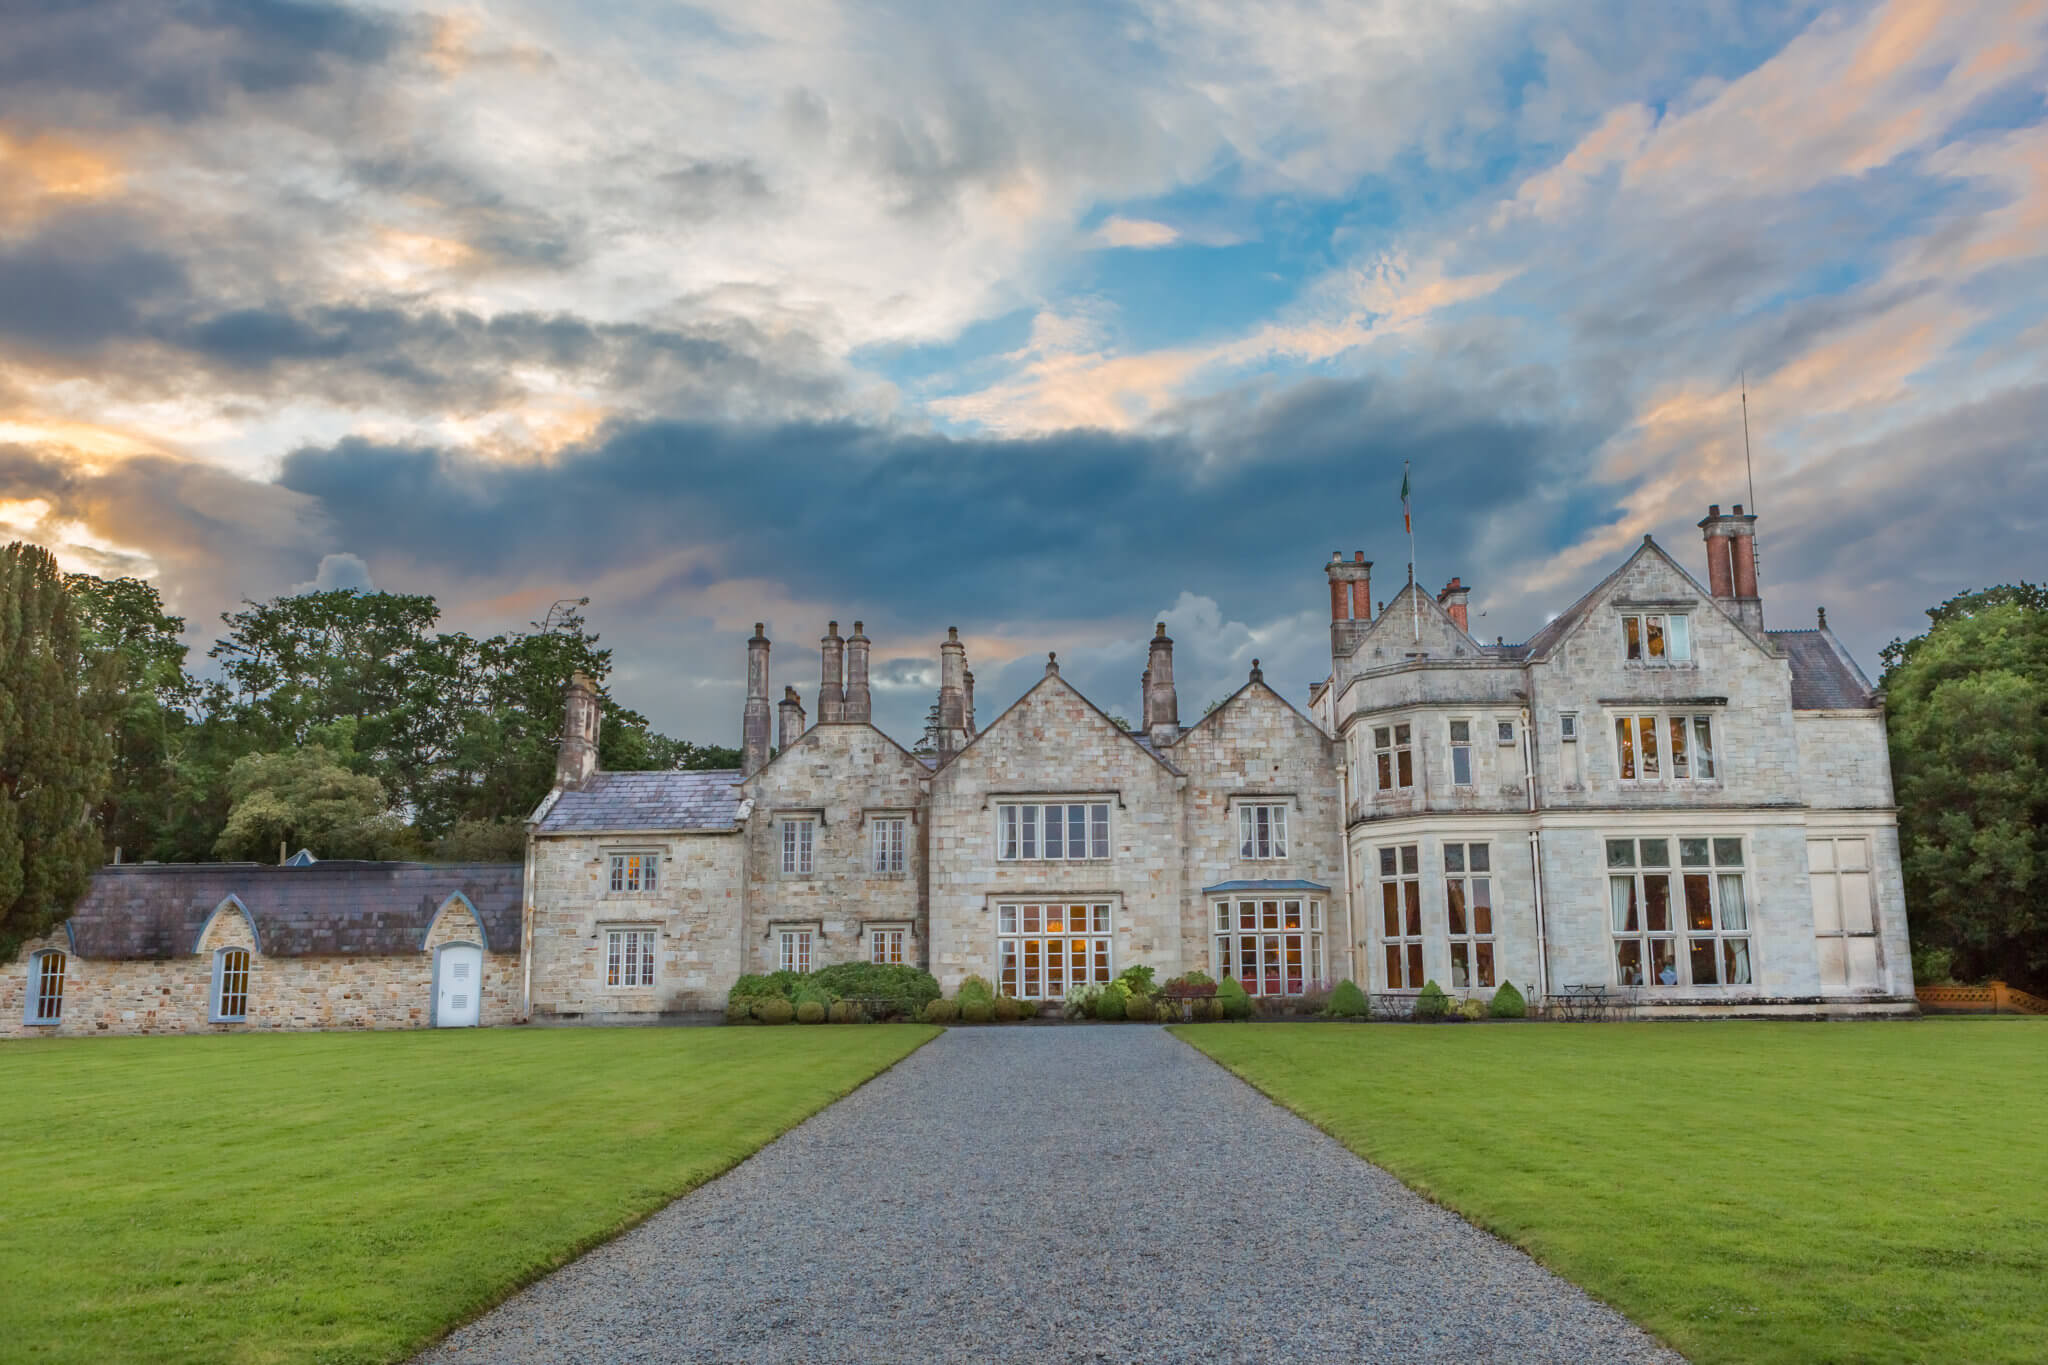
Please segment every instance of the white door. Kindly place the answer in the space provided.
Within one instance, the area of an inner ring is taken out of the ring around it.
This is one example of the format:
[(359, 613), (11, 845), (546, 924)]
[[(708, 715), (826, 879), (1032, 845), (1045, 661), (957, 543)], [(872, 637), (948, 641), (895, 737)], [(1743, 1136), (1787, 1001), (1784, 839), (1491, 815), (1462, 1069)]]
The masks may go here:
[(435, 1021), (436, 1027), (473, 1027), (479, 1024), (482, 950), (473, 946), (450, 946), (441, 950), (438, 956)]

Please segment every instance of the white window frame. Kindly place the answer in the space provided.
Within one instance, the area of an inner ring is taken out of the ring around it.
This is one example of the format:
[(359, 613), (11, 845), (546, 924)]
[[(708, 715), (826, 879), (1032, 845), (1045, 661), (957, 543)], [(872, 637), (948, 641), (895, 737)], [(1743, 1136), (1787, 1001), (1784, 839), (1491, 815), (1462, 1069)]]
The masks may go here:
[(658, 892), (661, 856), (658, 852), (639, 850), (620, 850), (609, 853), (608, 895), (646, 895)]
[(1415, 786), (1412, 722), (1390, 722), (1373, 727), (1375, 762), (1375, 790), (1380, 793), (1411, 793)]
[(1559, 737), (1561, 743), (1576, 743), (1579, 737), (1578, 712), (1561, 712), (1559, 718)]
[[(1746, 840), (1740, 835), (1657, 834), (1605, 838), (1609, 899), (1610, 968), (1616, 985), (1657, 990), (1753, 990), (1757, 980), (1755, 915), (1748, 877)], [(1663, 981), (1658, 949), (1664, 949), (1673, 980)], [(1651, 913), (1661, 894), (1664, 922), (1660, 928)], [(1699, 954), (1704, 950), (1708, 968), (1703, 981)]]
[(658, 931), (644, 926), (606, 926), (605, 987), (609, 990), (627, 990), (646, 989), (654, 986), (658, 956)]
[[(1720, 783), (1721, 756), (1713, 713), (1701, 711), (1657, 711), (1632, 709), (1613, 713), (1615, 779), (1625, 786), (1657, 786), (1668, 782)], [(1653, 743), (1644, 744), (1645, 734)]]
[(809, 973), (813, 959), (814, 933), (813, 928), (802, 926), (778, 929), (778, 970)]
[[(1374, 932), (1383, 949), (1380, 964), (1389, 991), (1417, 991), (1428, 980), (1423, 942), (1419, 843), (1381, 846), (1378, 850), (1381, 892), (1380, 915), (1375, 919)], [(1407, 977), (1413, 977), (1413, 984), (1404, 984)]]
[[(1885, 966), (1871, 837), (1866, 834), (1809, 835), (1807, 841), (1817, 963), (1822, 992), (1851, 994), (1883, 991), (1885, 984)], [(1858, 985), (1859, 966), (1867, 971), (1868, 982)]]
[(869, 961), (874, 964), (891, 965), (905, 964), (914, 965), (914, 957), (911, 950), (912, 936), (909, 926), (899, 924), (869, 925), (866, 932), (869, 943)]
[(1283, 803), (1243, 802), (1237, 805), (1239, 830), (1239, 860), (1262, 861), (1278, 861), (1288, 859), (1287, 805)]
[(870, 870), (875, 876), (900, 877), (907, 874), (908, 817), (891, 815), (871, 817)]
[(1451, 783), (1455, 787), (1472, 787), (1475, 782), (1471, 735), (1473, 723), (1470, 718), (1461, 717), (1447, 721), (1447, 732), (1450, 760)]
[[(998, 862), (1041, 861), (1107, 861), (1111, 855), (1110, 801), (1089, 799), (1076, 801), (1002, 802), (996, 806), (996, 853)], [(1077, 853), (1075, 839), (1077, 832), (1083, 837)]]
[(1628, 611), (1619, 615), (1624, 663), (1652, 666), (1684, 665), (1693, 662), (1689, 613), (1684, 611)]
[(1322, 901), (1298, 896), (1275, 898), (1219, 898), (1212, 902), (1211, 971), (1215, 978), (1232, 977), (1252, 996), (1297, 996), (1323, 986), (1326, 960)]
[(1503, 747), (1510, 747), (1516, 743), (1515, 722), (1513, 718), (1497, 718), (1495, 720), (1497, 744)]
[(68, 981), (69, 955), (61, 949), (44, 949), (33, 953), (29, 958), (24, 1005), (24, 1024), (33, 1027), (56, 1026), (62, 1022), (65, 987)]
[[(215, 951), (209, 1002), (209, 1022), (222, 1023), (247, 1022), (253, 974), (253, 950), (241, 947), (224, 947)], [(227, 1007), (232, 1003), (239, 1004), (239, 1012), (230, 1012)]]
[(786, 817), (781, 820), (782, 846), (782, 873), (786, 876), (808, 877), (813, 874), (815, 842), (815, 819), (810, 817)]
[(1456, 989), (1494, 989), (1499, 981), (1499, 965), (1495, 943), (1496, 910), (1490, 844), (1485, 841), (1450, 842), (1443, 845), (1446, 906), (1446, 926), (1451, 986)]
[[(1059, 1001), (1074, 984), (1105, 985), (1114, 979), (1115, 904), (1082, 898), (1047, 899), (997, 903), (997, 983), (1001, 993), (1030, 1001)], [(1074, 928), (1076, 910), (1082, 912), (1082, 927)]]

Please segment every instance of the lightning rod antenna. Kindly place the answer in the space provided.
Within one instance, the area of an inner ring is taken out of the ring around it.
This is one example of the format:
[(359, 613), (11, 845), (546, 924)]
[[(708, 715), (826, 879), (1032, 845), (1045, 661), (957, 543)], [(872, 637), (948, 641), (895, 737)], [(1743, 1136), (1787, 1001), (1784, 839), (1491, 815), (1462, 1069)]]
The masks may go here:
[[(1754, 489), (1754, 481), (1746, 393), (1746, 367), (1740, 371), (1741, 404), (1745, 445), (1745, 464), (1750, 512), (1754, 516), (1757, 511)], [(1752, 536), (1751, 552), (1754, 569), (1760, 585), (1761, 575), (1761, 556), (1757, 552), (1754, 535)]]

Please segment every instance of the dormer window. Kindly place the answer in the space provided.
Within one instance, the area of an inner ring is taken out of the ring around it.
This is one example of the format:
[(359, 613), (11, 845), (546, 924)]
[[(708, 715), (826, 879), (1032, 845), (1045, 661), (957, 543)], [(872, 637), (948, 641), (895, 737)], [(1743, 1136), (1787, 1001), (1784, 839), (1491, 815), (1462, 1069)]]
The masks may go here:
[(1625, 658), (1629, 662), (1656, 664), (1684, 663), (1690, 661), (1689, 619), (1683, 614), (1628, 614), (1621, 617)]

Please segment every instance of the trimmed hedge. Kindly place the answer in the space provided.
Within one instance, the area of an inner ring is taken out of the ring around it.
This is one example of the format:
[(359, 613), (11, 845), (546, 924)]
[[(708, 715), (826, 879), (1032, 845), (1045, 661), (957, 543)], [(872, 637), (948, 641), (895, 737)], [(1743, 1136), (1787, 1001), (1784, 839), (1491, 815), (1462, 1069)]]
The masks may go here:
[(1433, 979), (1427, 980), (1414, 1002), (1413, 1018), (1423, 1021), (1435, 1021), (1444, 1019), (1450, 1010), (1450, 1000)]
[(826, 1004), (816, 999), (807, 999), (796, 1005), (794, 1014), (799, 1024), (822, 1024), (826, 1018)]
[(911, 965), (851, 962), (830, 965), (813, 972), (808, 979), (812, 984), (832, 992), (837, 998), (856, 997), (886, 999), (894, 1002), (897, 1011), (910, 1018), (918, 1017), (927, 1003), (942, 995), (937, 980), (928, 972)]
[(770, 1025), (786, 1025), (794, 1020), (796, 1011), (788, 1000), (778, 997), (768, 997), (757, 1001), (753, 1007), (753, 1015), (760, 1023)]
[(1369, 1015), (1369, 1003), (1363, 991), (1349, 978), (1339, 983), (1330, 996), (1327, 1012), (1334, 1017), (1347, 1018), (1365, 1017)]
[(996, 996), (995, 989), (988, 980), (977, 975), (969, 975), (962, 982), (956, 993), (955, 999), (964, 1007), (968, 1002), (977, 1000), (992, 1006)]
[(832, 1003), (827, 1012), (828, 1021), (835, 1024), (851, 1024), (863, 1022), (865, 1017), (860, 1007), (846, 999)]
[(962, 1000), (959, 1004), (960, 1019), (963, 1023), (978, 1024), (991, 1022), (994, 1008), (992, 1001), (976, 997)]
[(960, 1011), (957, 1002), (941, 999), (936, 999), (927, 1003), (923, 1013), (924, 1022), (935, 1024), (950, 1024), (958, 1019)]

